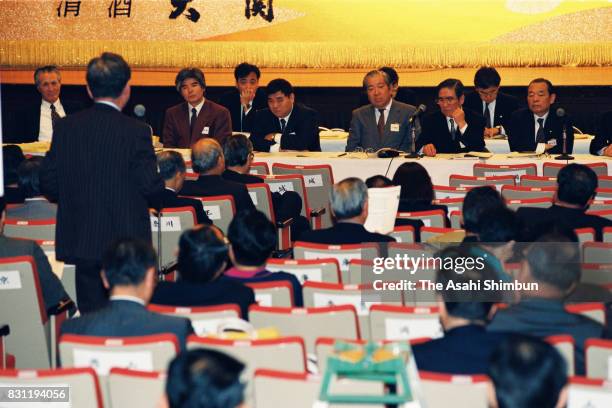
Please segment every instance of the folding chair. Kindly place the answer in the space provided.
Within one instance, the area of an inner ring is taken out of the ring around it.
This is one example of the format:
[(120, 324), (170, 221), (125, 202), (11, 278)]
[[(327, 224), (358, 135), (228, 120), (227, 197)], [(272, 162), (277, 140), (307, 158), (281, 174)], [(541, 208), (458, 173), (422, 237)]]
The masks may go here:
[(581, 266), (582, 271), (581, 278), (581, 283), (587, 283), (599, 285), (604, 285), (612, 283), (612, 264), (608, 263), (583, 263)]
[(611, 200), (612, 198), (612, 188), (603, 188), (599, 187), (596, 191), (596, 200)]
[(464, 187), (446, 186), (434, 185), (433, 188), (436, 200), (448, 199), (455, 198), (459, 198), (464, 199), (467, 193), (472, 187)]
[(60, 279), (63, 286), (66, 292), (72, 300), (76, 303), (76, 288), (75, 265), (67, 264), (56, 259), (55, 245), (55, 241), (43, 240), (36, 240), (36, 243), (39, 245), (46, 255), (52, 270)]
[(247, 184), (246, 186), (253, 202), (258, 211), (262, 211), (276, 227), (278, 236), (277, 249), (281, 251), (289, 249), (291, 246), (290, 222), (277, 222), (275, 216), (272, 197), (269, 186), (264, 183), (258, 183), (256, 184)]
[(487, 387), (488, 377), (481, 375), (467, 376), (469, 375), (454, 375), (419, 371), (420, 382), (426, 404), (428, 408), (467, 407), (474, 408), (488, 408), (487, 393)]
[(252, 162), (250, 168), (250, 174), (259, 175), (269, 175), (270, 171), (267, 163), (265, 162)]
[(396, 242), (412, 243), (416, 242), (416, 236), (415, 227), (408, 225), (404, 226), (396, 226), (391, 233), (387, 234), (394, 238), (395, 238)]
[(420, 232), (421, 238), (421, 242), (425, 243), (434, 238), (440, 236), (444, 234), (455, 232), (459, 232), (463, 231), (461, 228), (457, 229), (453, 228), (435, 227), (428, 227), (426, 226), (421, 228)]
[(269, 187), (272, 193), (277, 192), (283, 195), (285, 191), (293, 191), (299, 194), (302, 199), (302, 208), (301, 215), (309, 219), (313, 229), (318, 229), (322, 228), (322, 217), (327, 211), (325, 206), (315, 208), (310, 206), (309, 197), (304, 178), (301, 174), (288, 174), (284, 175), (269, 175), (265, 176), (264, 181)]
[(373, 341), (391, 340), (395, 341), (400, 340), (412, 340), (420, 338), (438, 338), (443, 336), (443, 331), (439, 319), (439, 311), (437, 307), (413, 307), (384, 304), (385, 305), (372, 305), (370, 308), (370, 325), (371, 337)]
[(434, 210), (413, 212), (398, 212), (395, 219), (412, 219), (421, 220), (425, 227), (446, 227), (446, 215), (443, 209)]
[(195, 181), (199, 178), (199, 174), (194, 172), (187, 171), (185, 174), (185, 180), (188, 181)]
[(271, 308), (254, 305), (249, 308), (249, 320), (256, 328), (271, 327), (277, 328), (283, 336), (298, 336), (303, 337), (307, 352), (314, 352), (315, 340), (319, 337), (339, 337), (353, 339), (360, 339), (360, 334), (356, 310), (352, 305), (331, 306), (320, 308)]
[(359, 285), (373, 282), (378, 276), (373, 273), (373, 266), (374, 264), (372, 260), (360, 259), (353, 259), (349, 261), (348, 270), (342, 272), (342, 283), (350, 285)]
[(598, 178), (598, 185), (600, 188), (607, 189), (612, 189), (612, 176), (603, 175), (599, 175)]
[(603, 230), (603, 241), (607, 243), (612, 243), (612, 227), (605, 227)]
[(587, 242), (582, 245), (583, 261), (585, 263), (612, 263), (612, 243), (600, 242)]
[(557, 187), (556, 177), (549, 177), (525, 175), (520, 178), (519, 185), (525, 187), (537, 187), (541, 188), (550, 187)]
[(56, 219), (38, 220), (19, 220), (6, 218), (5, 222), (4, 233), (7, 237), (20, 238), (34, 240), (54, 241), (55, 239)]
[(272, 272), (276, 272), (283, 271), (295, 275), (302, 285), (307, 281), (338, 283), (342, 282), (338, 260), (334, 258), (312, 259), (281, 259), (271, 258), (267, 260), (266, 269)]
[(251, 288), (254, 292), (256, 301), (259, 305), (269, 307), (292, 307), (295, 305), (292, 286), (289, 281), (280, 280), (278, 281), (252, 283), (245, 283), (245, 285)]
[(165, 392), (165, 385), (167, 376), (165, 372), (159, 372), (155, 371), (151, 372), (132, 370), (124, 368), (111, 368), (108, 378), (108, 392), (112, 407), (156, 407), (160, 399)]
[(502, 186), (502, 190), (501, 193), (504, 199), (508, 200), (515, 199), (524, 199), (545, 198), (552, 199), (557, 189), (556, 187), (535, 187), (513, 186)]
[(604, 210), (602, 211), (587, 211), (586, 213), (590, 215), (594, 215), (609, 219), (610, 220), (612, 220), (612, 210)]
[[(104, 408), (100, 383), (94, 369), (87, 367), (82, 368), (65, 368), (50, 370), (0, 370), (0, 386), (39, 387), (63, 387), (64, 391), (70, 398), (65, 400), (66, 406), (85, 408)], [(17, 402), (16, 406), (26, 406), (26, 402), (22, 405)]]
[(584, 408), (588, 407), (599, 408), (603, 408), (612, 406), (612, 384), (608, 381), (601, 379), (594, 379), (582, 377), (570, 377), (569, 382), (567, 408)]
[(519, 178), (525, 175), (537, 176), (537, 167), (535, 163), (502, 165), (497, 165), (481, 163), (475, 163), (473, 169), (473, 175), (479, 177), (487, 177), (505, 175), (513, 175), (518, 183)]
[(583, 244), (587, 242), (594, 242), (595, 240), (595, 233), (596, 233), (594, 228), (579, 228), (574, 230), (578, 238), (580, 244)]
[[(544, 162), (542, 167), (543, 171), (543, 176), (548, 177), (556, 177), (561, 168), (565, 167), (566, 165), (565, 163), (551, 162)], [(606, 176), (608, 175), (607, 162), (597, 162), (593, 163), (582, 163), (590, 168), (599, 176), (601, 175)]]
[(318, 259), (333, 258), (338, 261), (341, 272), (347, 271), (350, 259), (373, 259), (379, 256), (379, 245), (375, 243), (354, 244), (344, 245), (334, 245), (318, 244), (298, 241), (294, 245), (294, 259)]
[(567, 376), (573, 376), (575, 371), (575, 341), (573, 337), (568, 335), (555, 335), (553, 336), (547, 336), (544, 340), (555, 347), (563, 357), (565, 359), (567, 367)]
[(453, 211), (462, 211), (463, 203), (464, 198), (447, 198), (445, 199), (437, 199), (432, 201), (433, 204), (442, 205), (448, 206), (447, 207), (447, 209), (449, 213)]
[(574, 304), (569, 304), (565, 305), (565, 310), (570, 313), (580, 314), (600, 323), (605, 326), (606, 322), (606, 318), (605, 307), (603, 303), (578, 303)]
[(313, 165), (293, 165), (278, 163), (272, 163), (272, 171), (274, 175), (299, 174), (303, 176), (310, 206), (314, 208), (325, 208), (326, 212), (322, 216), (322, 228), (332, 227), (331, 209), (329, 199), (334, 180), (333, 173), (331, 166), (327, 164)]
[(451, 228), (456, 229), (461, 229), (462, 215), (462, 211), (451, 211), (449, 215), (450, 220)]
[(593, 200), (590, 206), (589, 205), (589, 210), (590, 212), (595, 211), (612, 211), (612, 200)]
[(203, 348), (215, 350), (228, 354), (243, 362), (247, 367), (247, 374), (250, 378), (257, 369), (268, 369), (279, 370), (302, 373), (306, 371), (306, 358), (304, 340), (300, 337), (283, 337), (275, 339), (255, 340), (233, 340), (213, 338), (204, 338), (191, 335), (187, 341), (187, 349)]
[(456, 187), (468, 187), (487, 186), (491, 186), (495, 188), (499, 191), (501, 191), (502, 186), (507, 185), (514, 186), (516, 183), (516, 179), (513, 175), (501, 176), (481, 177), (460, 175), (458, 174), (451, 174), (449, 177), (449, 185)]
[(190, 197), (201, 201), (205, 212), (212, 221), (214, 225), (221, 229), (227, 235), (228, 228), (236, 212), (236, 208), (233, 196), (229, 195), (221, 195), (219, 196), (197, 197)]
[(184, 307), (167, 306), (154, 304), (149, 304), (147, 308), (153, 312), (169, 315), (189, 318), (195, 333), (199, 336), (205, 336), (217, 333), (217, 327), (224, 319), (241, 317), (240, 308), (237, 304), (225, 304), (212, 306)]
[(590, 378), (598, 378), (608, 380), (610, 379), (610, 373), (612, 373), (612, 340), (606, 339), (592, 338), (585, 341), (585, 354), (586, 376)]
[(506, 206), (510, 209), (514, 211), (521, 207), (549, 208), (552, 204), (552, 200), (549, 198), (533, 198), (531, 199), (515, 199), (505, 200)]
[(158, 217), (152, 214), (150, 215), (153, 246), (158, 254), (162, 266), (170, 263), (176, 260), (176, 254), (180, 237), (183, 232), (192, 228), (197, 224), (195, 210), (191, 207), (178, 207), (176, 208), (165, 208), (160, 211), (162, 217)]

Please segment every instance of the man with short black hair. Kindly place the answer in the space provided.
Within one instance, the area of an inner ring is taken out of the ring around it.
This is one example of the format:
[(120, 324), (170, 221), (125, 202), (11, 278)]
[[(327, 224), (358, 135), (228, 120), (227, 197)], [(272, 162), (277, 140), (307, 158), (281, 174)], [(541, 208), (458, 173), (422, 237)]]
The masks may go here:
[(164, 147), (189, 148), (197, 141), (202, 138), (213, 138), (222, 144), (231, 135), (232, 123), (229, 111), (224, 107), (213, 102), (205, 97), (206, 86), (204, 74), (200, 68), (183, 68), (177, 75), (175, 81), (176, 88), (185, 101), (166, 110), (162, 134), (162, 141)]
[(139, 240), (121, 240), (112, 244), (105, 253), (102, 265), (101, 277), (106, 288), (110, 290), (110, 301), (107, 306), (87, 315), (65, 321), (61, 328), (61, 334), (73, 334), (93, 336), (116, 337), (128, 337), (167, 333), (171, 333), (177, 336), (181, 349), (185, 349), (186, 339), (194, 331), (190, 322), (187, 318), (168, 316), (147, 311), (146, 307), (150, 300), (157, 282), (156, 263), (157, 258), (154, 250), (150, 244)]
[(228, 109), (231, 115), (232, 125), (233, 132), (251, 132), (256, 111), (267, 108), (265, 91), (259, 87), (259, 81), (261, 74), (258, 67), (249, 63), (243, 62), (235, 67), (234, 71), (235, 83), (235, 88), (223, 95), (220, 100), (220, 104)]
[(505, 208), (505, 204), (503, 199), (499, 192), (494, 188), (490, 186), (480, 186), (469, 189), (464, 199), (462, 209), (461, 225), (466, 232), (466, 236), (475, 236), (478, 240), (478, 235), (482, 226), (486, 224), (488, 220), (483, 219), (482, 215), (485, 211), (496, 208)]
[(596, 133), (595, 138), (591, 140), (590, 147), (590, 153), (594, 155), (612, 157), (612, 111), (604, 113), (600, 118)]
[(462, 106), (465, 100), (464, 87), (461, 81), (457, 79), (449, 78), (438, 84), (436, 88), (436, 101), (440, 110), (429, 114), (423, 118), (421, 135), (417, 140), (417, 150), (421, 149), (425, 155), (432, 157), (439, 153), (455, 153), (471, 151), (486, 151), (483, 137), (484, 133), (484, 118), (478, 114), (469, 110), (464, 110)]
[(253, 151), (253, 146), (250, 140), (243, 134), (236, 134), (228, 139), (223, 147), (226, 168), (222, 175), (224, 179), (244, 184), (254, 184), (263, 183), (263, 179), (255, 175), (249, 173), (254, 156)]
[(268, 108), (258, 111), (255, 116), (251, 136), (251, 140), (255, 150), (264, 152), (284, 150), (307, 151), (321, 151), (318, 124), (318, 115), (316, 111), (299, 103), (295, 103), (295, 95), (293, 87), (286, 79), (278, 78), (269, 82), (266, 89)]

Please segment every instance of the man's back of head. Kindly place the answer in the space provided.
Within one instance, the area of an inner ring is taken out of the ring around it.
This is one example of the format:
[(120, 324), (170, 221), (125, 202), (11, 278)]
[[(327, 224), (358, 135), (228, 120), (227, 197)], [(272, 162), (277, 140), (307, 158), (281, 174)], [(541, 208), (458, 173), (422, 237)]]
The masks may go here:
[(34, 156), (23, 161), (19, 166), (17, 170), (18, 176), (18, 185), (24, 194), (26, 198), (36, 197), (41, 195), (40, 186), (40, 174), (43, 158), (39, 156)]
[(506, 207), (505, 206), (503, 199), (494, 187), (486, 186), (482, 186), (480, 187), (475, 187), (468, 192), (464, 200), (462, 209), (463, 225), (464, 229), (468, 232), (478, 234), (481, 224), (488, 221), (482, 219), (482, 214), (489, 209)]
[(125, 239), (114, 242), (105, 253), (102, 264), (105, 279), (111, 292), (120, 287), (127, 288), (135, 288), (143, 284), (151, 270), (155, 268), (157, 259), (155, 251), (150, 244), (140, 240)]
[[(366, 184), (358, 178), (347, 178), (334, 185), (332, 188), (330, 200), (333, 213), (335, 217), (338, 221), (351, 219), (362, 216), (367, 205), (368, 196)], [(363, 217), (362, 224), (365, 222), (365, 217)]]
[(557, 181), (558, 187), (556, 196), (558, 201), (569, 204), (585, 208), (591, 199), (595, 197), (598, 181), (596, 173), (592, 169), (585, 165), (573, 163), (562, 168), (557, 175)]
[(110, 98), (115, 99), (120, 97), (131, 76), (131, 70), (128, 64), (120, 55), (106, 52), (99, 57), (94, 58), (88, 63), (86, 78), (88, 87), (93, 98)]
[(261, 211), (241, 211), (233, 219), (228, 230), (228, 236), (231, 246), (231, 252), (234, 262), (244, 266), (260, 266), (265, 265), (266, 261), (271, 255), (276, 246), (277, 239), (275, 227), (269, 219)]
[(166, 183), (167, 184), (169, 180), (172, 180), (177, 174), (184, 174), (186, 171), (186, 165), (183, 158), (181, 154), (175, 151), (166, 150), (168, 151), (163, 151), (157, 154), (157, 162), (160, 174)]
[(201, 175), (208, 174), (220, 175), (223, 171), (225, 166), (223, 151), (222, 147), (215, 139), (209, 138), (204, 138), (197, 141), (192, 147), (192, 162), (193, 170)]
[(236, 167), (243, 167), (247, 164), (253, 152), (253, 145), (247, 136), (243, 134), (237, 134), (227, 139), (223, 147), (223, 151), (225, 160), (225, 164), (227, 168)]

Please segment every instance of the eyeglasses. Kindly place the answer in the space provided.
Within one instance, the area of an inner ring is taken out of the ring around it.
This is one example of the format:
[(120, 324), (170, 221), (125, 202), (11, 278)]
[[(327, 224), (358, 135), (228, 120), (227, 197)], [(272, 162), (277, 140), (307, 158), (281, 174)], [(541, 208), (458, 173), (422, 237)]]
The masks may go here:
[(455, 97), (439, 97), (435, 99), (436, 103), (451, 103), (458, 99)]

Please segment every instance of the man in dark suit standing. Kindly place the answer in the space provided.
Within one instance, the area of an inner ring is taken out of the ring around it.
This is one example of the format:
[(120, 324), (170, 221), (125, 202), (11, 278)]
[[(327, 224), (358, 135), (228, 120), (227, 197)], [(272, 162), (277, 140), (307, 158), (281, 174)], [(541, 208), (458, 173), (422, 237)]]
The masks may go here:
[(443, 81), (436, 88), (436, 101), (441, 110), (430, 114), (423, 119), (421, 136), (417, 139), (417, 150), (421, 149), (425, 155), (433, 157), (438, 153), (456, 153), (470, 151), (485, 151), (485, 146), (483, 137), (485, 124), (483, 117), (476, 113), (462, 108), (465, 99), (463, 83), (459, 80), (450, 78)]
[(556, 111), (551, 112), (551, 105), (556, 101), (556, 92), (551, 82), (543, 78), (536, 78), (529, 83), (527, 96), (528, 108), (518, 110), (513, 113), (509, 124), (508, 135), (508, 140), (511, 151), (536, 151), (539, 145), (550, 154), (563, 153), (563, 129), (565, 128), (567, 136), (566, 153), (572, 153), (574, 136), (572, 124), (570, 118), (557, 116)]
[(254, 120), (253, 129), (250, 137), (255, 150), (264, 152), (284, 150), (309, 151), (321, 151), (318, 126), (317, 112), (301, 104), (295, 102), (295, 94), (292, 86), (286, 79), (274, 79), (267, 85), (266, 90), (268, 108), (257, 112)]
[(192, 207), (195, 212), (197, 224), (213, 224), (204, 211), (201, 201), (185, 197), (178, 196), (178, 192), (181, 190), (185, 180), (186, 169), (186, 165), (181, 155), (175, 151), (164, 151), (157, 154), (157, 161), (160, 174), (164, 180), (165, 188), (161, 196), (160, 208)]
[(193, 170), (200, 175), (196, 181), (186, 181), (179, 194), (186, 196), (200, 196), (202, 197), (224, 195), (231, 195), (234, 199), (234, 203), (236, 207), (236, 213), (245, 210), (252, 210), (255, 208), (245, 185), (224, 179), (222, 175), (225, 169), (225, 161), (222, 148), (216, 140), (210, 138), (206, 138), (197, 142), (192, 147), (192, 162)]
[(231, 135), (232, 123), (229, 111), (225, 108), (205, 98), (205, 91), (206, 87), (204, 74), (199, 68), (184, 68), (177, 75), (175, 81), (176, 89), (186, 101), (166, 109), (162, 134), (162, 141), (164, 147), (183, 148), (189, 148), (198, 140), (202, 138), (213, 138), (223, 144), (226, 138)]
[(412, 125), (408, 123), (410, 117), (416, 110), (414, 106), (393, 100), (393, 87), (389, 75), (383, 71), (375, 70), (367, 73), (363, 80), (363, 87), (367, 93), (370, 104), (354, 110), (352, 116), (350, 129), (346, 147), (346, 151), (353, 151), (358, 148), (377, 150), (386, 147), (406, 151), (410, 151)]
[(184, 351), (186, 344), (186, 338), (194, 332), (191, 323), (187, 318), (168, 316), (147, 311), (146, 307), (150, 300), (157, 282), (156, 269), (156, 254), (151, 245), (139, 240), (121, 240), (112, 245), (104, 256), (102, 278), (104, 284), (110, 291), (110, 300), (107, 306), (94, 312), (78, 318), (66, 320), (61, 327), (61, 335), (72, 334), (94, 336), (117, 337), (124, 337), (141, 336), (165, 333), (170, 333), (176, 336), (180, 346)]
[(605, 113), (602, 115), (598, 129), (594, 139), (591, 141), (590, 148), (590, 154), (596, 155), (612, 157), (612, 111)]
[(87, 91), (95, 102), (93, 107), (62, 119), (56, 123), (55, 136), (45, 159), (41, 173), (41, 191), (58, 204), (56, 239), (56, 253), (58, 260), (76, 265), (76, 279), (77, 301), (82, 313), (98, 309), (106, 303), (106, 293), (100, 278), (100, 262), (103, 252), (113, 240), (122, 237), (137, 238), (151, 242), (151, 227), (148, 210), (147, 198), (163, 191), (163, 182), (157, 171), (149, 126), (121, 114), (121, 110), (129, 100), (131, 69), (121, 56), (110, 53), (104, 53), (89, 62), (87, 69)]
[(475, 91), (466, 96), (464, 107), (474, 112), (481, 113), (485, 120), (484, 138), (491, 138), (500, 135), (505, 135), (508, 127), (508, 123), (513, 112), (517, 110), (519, 106), (517, 98), (499, 91), (501, 80), (499, 73), (492, 67), (482, 67), (476, 71), (474, 79)]
[(220, 100), (220, 104), (228, 109), (231, 115), (232, 126), (232, 130), (236, 132), (251, 132), (256, 111), (267, 108), (265, 91), (259, 88), (259, 81), (261, 74), (257, 66), (243, 62), (235, 67), (234, 74), (236, 82), (235, 88), (223, 95)]
[(34, 73), (34, 79), (36, 87), (41, 96), (41, 101), (39, 105), (31, 105), (17, 113), (17, 122), (13, 137), (13, 142), (20, 143), (24, 143), (40, 141), (44, 141), (51, 142), (53, 134), (53, 125), (57, 120), (75, 112), (83, 108), (79, 103), (67, 100), (60, 101), (61, 81), (61, 75), (59, 70), (56, 66), (50, 65), (37, 68)]

